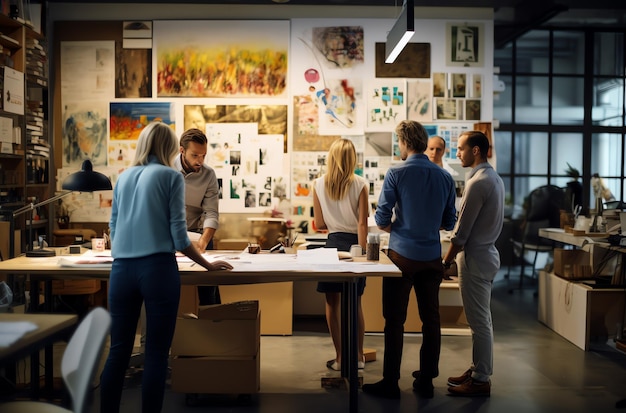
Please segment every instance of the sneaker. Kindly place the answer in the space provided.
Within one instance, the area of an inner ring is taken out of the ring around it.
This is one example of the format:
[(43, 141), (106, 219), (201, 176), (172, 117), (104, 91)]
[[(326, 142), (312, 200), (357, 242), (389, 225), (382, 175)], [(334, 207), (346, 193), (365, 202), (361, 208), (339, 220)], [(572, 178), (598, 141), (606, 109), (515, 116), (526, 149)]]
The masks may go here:
[(424, 377), (422, 377), (420, 371), (414, 371), (413, 376), (415, 379), (413, 383), (413, 388), (416, 393), (421, 397), (426, 398), (434, 398), (434, 387), (432, 382), (432, 378), (428, 379)]
[(457, 386), (452, 386), (447, 389), (452, 395), (457, 396), (484, 397), (490, 397), (490, 382), (481, 382), (474, 379), (470, 377), (470, 378), (463, 383)]
[(462, 384), (471, 378), (472, 371), (473, 370), (469, 369), (462, 374), (462, 375), (454, 377), (449, 377), (447, 382), (449, 386), (454, 387), (454, 386), (458, 386)]
[(384, 379), (376, 383), (370, 384), (363, 384), (362, 387), (363, 392), (374, 396), (389, 399), (400, 399), (400, 390), (397, 382), (388, 382), (384, 380)]

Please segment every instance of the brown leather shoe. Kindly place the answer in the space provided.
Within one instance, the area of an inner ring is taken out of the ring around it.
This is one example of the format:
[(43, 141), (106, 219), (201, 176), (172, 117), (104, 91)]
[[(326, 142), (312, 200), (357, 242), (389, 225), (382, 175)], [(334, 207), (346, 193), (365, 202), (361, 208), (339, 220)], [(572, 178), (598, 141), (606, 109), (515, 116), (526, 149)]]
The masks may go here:
[(454, 377), (449, 377), (447, 382), (449, 386), (454, 387), (454, 386), (458, 386), (462, 384), (471, 378), (472, 371), (473, 370), (469, 369), (462, 374), (462, 375)]
[(449, 394), (456, 396), (481, 397), (490, 397), (490, 382), (481, 382), (477, 381), (470, 377), (470, 378), (463, 383), (457, 386), (452, 386), (448, 388)]

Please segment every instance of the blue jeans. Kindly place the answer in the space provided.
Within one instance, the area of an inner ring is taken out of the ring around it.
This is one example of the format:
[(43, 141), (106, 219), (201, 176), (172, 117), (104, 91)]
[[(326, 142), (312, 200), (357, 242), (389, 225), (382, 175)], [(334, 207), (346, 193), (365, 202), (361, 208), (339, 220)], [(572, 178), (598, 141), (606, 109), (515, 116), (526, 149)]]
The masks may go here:
[(145, 302), (147, 324), (144, 369), (142, 377), (142, 412), (160, 412), (162, 407), (168, 363), (169, 352), (175, 328), (180, 294), (180, 278), (174, 254), (165, 253), (130, 259), (114, 259), (110, 275), (109, 296), (109, 310), (112, 318), (110, 351), (101, 378), (101, 413), (119, 412), (124, 379), (134, 344), (141, 306)]

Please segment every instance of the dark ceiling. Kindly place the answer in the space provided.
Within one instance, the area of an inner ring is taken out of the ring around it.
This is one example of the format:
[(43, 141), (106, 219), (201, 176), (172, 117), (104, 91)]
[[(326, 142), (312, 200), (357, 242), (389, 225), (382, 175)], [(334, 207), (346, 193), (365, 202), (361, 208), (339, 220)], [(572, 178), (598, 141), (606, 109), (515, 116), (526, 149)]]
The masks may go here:
[[(587, 25), (623, 28), (626, 24), (626, 1), (622, 0), (414, 0), (415, 7), (437, 7), (494, 8), (495, 44), (496, 48), (501, 47), (511, 40), (532, 29), (545, 24), (553, 26), (574, 26)], [(280, 3), (280, 7), (301, 6), (322, 6), (326, 7), (341, 6), (376, 6), (399, 7), (403, 5), (404, 0), (228, 0), (183, 0), (175, 3), (181, 4), (268, 5)], [(165, 0), (101, 0), (97, 3), (173, 3)], [(48, 3), (89, 3), (84, 1), (66, 0), (48, 0)]]

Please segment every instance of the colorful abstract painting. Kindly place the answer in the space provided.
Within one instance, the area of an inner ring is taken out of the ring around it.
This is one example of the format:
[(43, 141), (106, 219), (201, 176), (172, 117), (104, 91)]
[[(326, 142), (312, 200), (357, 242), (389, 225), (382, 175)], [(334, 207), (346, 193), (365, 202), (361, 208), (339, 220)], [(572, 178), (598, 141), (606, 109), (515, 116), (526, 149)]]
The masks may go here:
[(156, 49), (157, 97), (284, 97), (286, 93), (288, 70), (289, 21), (184, 21), (155, 21), (154, 26), (154, 42)]
[(161, 121), (173, 127), (175, 124), (172, 114), (172, 103), (142, 102), (127, 103), (110, 103), (110, 140), (136, 140), (143, 129), (149, 123), (153, 121)]

